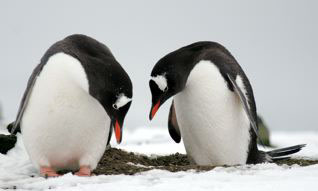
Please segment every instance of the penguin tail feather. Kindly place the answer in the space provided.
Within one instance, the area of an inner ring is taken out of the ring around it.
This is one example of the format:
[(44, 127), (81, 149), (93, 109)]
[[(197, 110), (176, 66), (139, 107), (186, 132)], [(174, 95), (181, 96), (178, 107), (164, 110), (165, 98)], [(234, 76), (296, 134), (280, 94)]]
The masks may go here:
[(270, 161), (276, 161), (291, 158), (287, 155), (290, 155), (299, 152), (302, 148), (306, 146), (306, 144), (299, 144), (301, 145), (297, 145), (289, 147), (277, 149), (266, 152), (265, 153), (267, 157), (268, 157)]

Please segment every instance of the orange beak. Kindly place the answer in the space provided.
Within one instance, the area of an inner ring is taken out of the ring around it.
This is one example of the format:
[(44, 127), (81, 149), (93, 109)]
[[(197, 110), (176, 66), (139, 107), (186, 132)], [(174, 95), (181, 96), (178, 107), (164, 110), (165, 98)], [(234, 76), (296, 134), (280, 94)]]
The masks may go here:
[(118, 145), (119, 144), (121, 143), (122, 135), (122, 134), (119, 122), (116, 120), (115, 127), (115, 134)]
[(152, 107), (150, 115), (150, 120), (152, 120), (158, 110), (160, 106), (160, 100)]

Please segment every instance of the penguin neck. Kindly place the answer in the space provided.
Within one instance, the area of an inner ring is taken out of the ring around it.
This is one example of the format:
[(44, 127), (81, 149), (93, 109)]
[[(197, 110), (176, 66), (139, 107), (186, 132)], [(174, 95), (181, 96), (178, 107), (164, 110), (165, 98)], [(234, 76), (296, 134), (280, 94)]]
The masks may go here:
[[(56, 80), (57, 83), (70, 83), (85, 91), (85, 92), (89, 92), (89, 86), (87, 77), (84, 69), (80, 61), (73, 57), (69, 55), (62, 52), (55, 54), (49, 58), (41, 73), (46, 73), (45, 77), (49, 79), (50, 80)], [(64, 84), (60, 84), (58, 85), (62, 85)]]

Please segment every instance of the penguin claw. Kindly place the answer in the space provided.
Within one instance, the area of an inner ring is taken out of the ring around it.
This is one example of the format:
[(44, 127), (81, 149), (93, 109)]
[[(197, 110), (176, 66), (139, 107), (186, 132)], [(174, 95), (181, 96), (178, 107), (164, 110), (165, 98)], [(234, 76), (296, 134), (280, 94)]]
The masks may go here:
[(81, 166), (78, 172), (75, 173), (75, 175), (80, 176), (91, 176), (91, 169), (87, 166)]
[(40, 170), (40, 174), (44, 176), (46, 178), (52, 177), (56, 177), (61, 176), (61, 175), (57, 173), (50, 167), (41, 167)]

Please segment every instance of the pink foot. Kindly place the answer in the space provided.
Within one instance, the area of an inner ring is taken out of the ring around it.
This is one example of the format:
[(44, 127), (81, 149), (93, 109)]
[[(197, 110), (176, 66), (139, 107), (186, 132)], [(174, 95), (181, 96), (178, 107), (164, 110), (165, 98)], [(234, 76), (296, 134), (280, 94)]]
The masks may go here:
[(89, 166), (81, 166), (78, 172), (75, 173), (75, 175), (80, 176), (91, 176), (91, 168), (90, 170)]
[(51, 167), (40, 167), (40, 174), (44, 176), (45, 177), (56, 177), (61, 176), (55, 172)]

